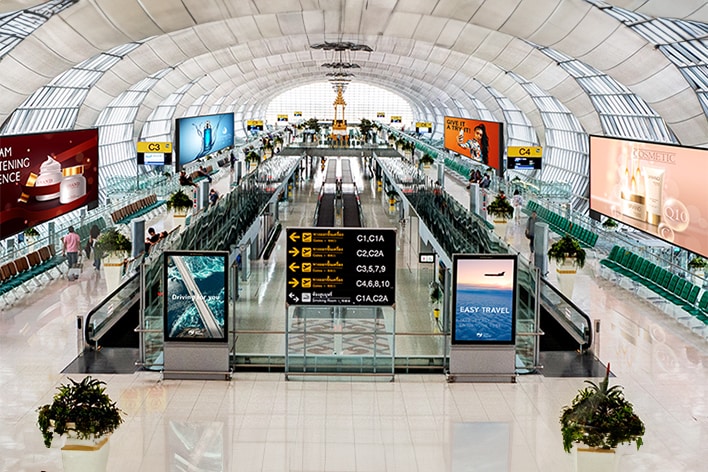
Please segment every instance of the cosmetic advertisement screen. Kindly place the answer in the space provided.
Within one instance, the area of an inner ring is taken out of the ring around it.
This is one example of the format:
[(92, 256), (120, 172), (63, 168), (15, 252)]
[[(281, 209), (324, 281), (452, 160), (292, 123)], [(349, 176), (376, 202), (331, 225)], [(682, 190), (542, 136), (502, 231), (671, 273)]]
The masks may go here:
[(98, 129), (6, 136), (0, 137), (0, 240), (84, 206), (95, 208), (98, 203)]
[(516, 275), (516, 255), (453, 255), (453, 299), (454, 313), (452, 327), (452, 344), (515, 344)]
[(228, 332), (227, 299), (227, 289), (228, 285), (227, 274), (228, 252), (208, 252), (166, 251), (164, 255), (164, 266), (163, 283), (165, 300), (164, 313), (165, 341), (189, 341), (226, 342)]
[(708, 187), (704, 171), (708, 162), (708, 150), (703, 149), (595, 136), (590, 136), (590, 209), (598, 212), (692, 252), (708, 257)]
[(495, 122), (444, 116), (444, 148), (470, 158), (480, 163), (493, 168), (497, 170), (498, 175), (502, 175), (503, 170), (502, 166), (504, 150), (503, 143), (503, 123)]
[(229, 113), (182, 118), (176, 120), (176, 135), (177, 169), (179, 170), (185, 165), (197, 159), (234, 145), (234, 113)]

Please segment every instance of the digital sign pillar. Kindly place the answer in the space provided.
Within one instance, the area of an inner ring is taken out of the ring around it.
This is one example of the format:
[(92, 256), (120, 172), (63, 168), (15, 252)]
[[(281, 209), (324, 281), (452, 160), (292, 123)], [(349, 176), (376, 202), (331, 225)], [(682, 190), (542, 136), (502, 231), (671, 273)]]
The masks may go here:
[(517, 259), (516, 255), (481, 255), (459, 254), (453, 256), (453, 305), (450, 362), (450, 376), (459, 381), (515, 381), (515, 351), (516, 297), (517, 282), (516, 277)]

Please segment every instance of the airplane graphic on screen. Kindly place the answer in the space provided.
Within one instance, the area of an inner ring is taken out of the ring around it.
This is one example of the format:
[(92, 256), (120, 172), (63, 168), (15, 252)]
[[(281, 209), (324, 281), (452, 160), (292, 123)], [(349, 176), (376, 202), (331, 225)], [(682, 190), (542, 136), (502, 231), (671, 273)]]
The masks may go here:
[(484, 275), (487, 277), (500, 277), (504, 275), (505, 271), (501, 271), (503, 272), (495, 273), (485, 273)]

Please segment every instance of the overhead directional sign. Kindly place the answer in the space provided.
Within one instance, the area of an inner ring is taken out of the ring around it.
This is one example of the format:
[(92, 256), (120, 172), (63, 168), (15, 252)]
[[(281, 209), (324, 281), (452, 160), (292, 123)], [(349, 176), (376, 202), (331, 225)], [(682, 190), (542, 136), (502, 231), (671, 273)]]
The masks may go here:
[(137, 152), (142, 153), (170, 153), (173, 151), (171, 142), (137, 142)]
[(542, 157), (542, 147), (538, 146), (533, 147), (529, 146), (508, 146), (507, 149), (507, 157)]
[(287, 246), (286, 269), (287, 273), (286, 300), (287, 304), (324, 305), (365, 305), (388, 306), (395, 304), (396, 240), (396, 232), (390, 229), (334, 228), (287, 228)]

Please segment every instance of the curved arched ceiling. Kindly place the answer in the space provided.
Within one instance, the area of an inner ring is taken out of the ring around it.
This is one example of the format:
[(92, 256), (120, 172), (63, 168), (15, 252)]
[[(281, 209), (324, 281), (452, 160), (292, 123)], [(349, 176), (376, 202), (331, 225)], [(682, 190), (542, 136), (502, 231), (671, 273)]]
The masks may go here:
[[(150, 93), (138, 117), (145, 118), (149, 110), (182, 85), (194, 81), (196, 85), (183, 97), (178, 109), (184, 110), (204, 93), (210, 93), (207, 105), (225, 97), (223, 104), (251, 102), (262, 111), (276, 93), (310, 82), (324, 79), (326, 70), (319, 65), (334, 59), (331, 52), (310, 49), (310, 44), (340, 40), (369, 44), (374, 52), (352, 52), (346, 58), (363, 66), (355, 71), (357, 80), (367, 81), (402, 94), (419, 110), (455, 102), (471, 105), (467, 94), (488, 85), (508, 97), (538, 126), (537, 111), (524, 90), (504, 72), (513, 71), (559, 99), (590, 134), (601, 132), (598, 116), (584, 90), (560, 67), (525, 41), (553, 48), (604, 72), (636, 93), (661, 115), (682, 144), (708, 145), (708, 122), (693, 89), (664, 55), (627, 27), (584, 0), (267, 0), (185, 0), (178, 2), (167, 0), (99, 0), (77, 3), (53, 17), (3, 58), (0, 82), (0, 121), (4, 121), (27, 97), (62, 72), (98, 53), (135, 40), (145, 42), (108, 71), (92, 88), (80, 110), (77, 126), (92, 126), (101, 110), (116, 96), (145, 77), (167, 67), (174, 67)], [(705, 22), (708, 14), (705, 2), (689, 0), (680, 2), (616, 0), (610, 4), (652, 15), (666, 15)], [(497, 108), (486, 93), (478, 96), (491, 111)]]

